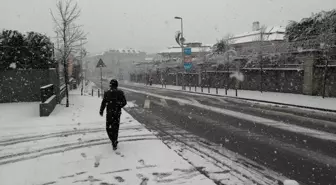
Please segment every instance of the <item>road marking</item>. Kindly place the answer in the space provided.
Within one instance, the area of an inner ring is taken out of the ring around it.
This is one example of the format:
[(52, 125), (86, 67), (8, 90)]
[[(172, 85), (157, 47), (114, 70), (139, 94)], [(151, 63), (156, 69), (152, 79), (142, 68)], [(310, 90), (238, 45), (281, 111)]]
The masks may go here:
[(151, 103), (154, 104), (164, 107), (163, 103), (161, 101), (151, 100)]
[(184, 106), (185, 104), (183, 102), (177, 101), (180, 106)]
[(201, 103), (196, 100), (197, 99), (192, 98), (186, 98), (192, 102), (192, 104), (199, 105)]
[(191, 102), (187, 100), (176, 98), (164, 96), (147, 92), (143, 91), (126, 88), (122, 87), (121, 89), (122, 89), (136, 93), (144, 94), (146, 95), (164, 99), (169, 100), (180, 102), (186, 105), (191, 105), (200, 108), (209, 110), (215, 112), (234, 117), (240, 119), (264, 125), (269, 126), (283, 130), (308, 136), (324, 140), (328, 140), (334, 142), (336, 142), (336, 134), (334, 134), (322, 131), (316, 130), (295, 125), (288, 124), (270, 119), (265, 118), (244, 113), (234, 111), (222, 108), (219, 108), (206, 105), (202, 104), (196, 104)]
[(162, 106), (167, 107), (168, 107), (168, 104), (166, 100), (165, 99), (161, 99)]
[(215, 98), (222, 103), (227, 104), (228, 102), (220, 98)]
[(150, 100), (146, 99), (144, 103), (144, 108), (146, 109), (150, 109)]
[(135, 105), (136, 100), (131, 101), (127, 102), (127, 105), (124, 107), (130, 108), (137, 107), (136, 103)]

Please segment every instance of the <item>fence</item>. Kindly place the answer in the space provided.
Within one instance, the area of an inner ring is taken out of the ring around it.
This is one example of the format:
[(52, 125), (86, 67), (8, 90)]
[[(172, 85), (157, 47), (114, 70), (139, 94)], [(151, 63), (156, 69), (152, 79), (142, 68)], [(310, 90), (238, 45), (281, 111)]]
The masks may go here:
[[(232, 71), (205, 71), (197, 73), (165, 73), (159, 74), (155, 73), (151, 74), (131, 74), (131, 81), (141, 83), (148, 83), (146, 76), (151, 76), (153, 84), (188, 86), (191, 88), (198, 87), (209, 88), (238, 89), (245, 90), (262, 91), (277, 92), (301, 94), (308, 94), (304, 91), (305, 81), (305, 75), (304, 70), (300, 68), (266, 69), (261, 70), (257, 68), (253, 69), (243, 69), (240, 71), (244, 77), (244, 81), (239, 81), (235, 78), (229, 76), (236, 72)], [(325, 66), (314, 66), (313, 70), (311, 95), (322, 95), (324, 78)], [(327, 71), (327, 78), (325, 90), (325, 95), (328, 97), (336, 97), (336, 66), (328, 66)]]

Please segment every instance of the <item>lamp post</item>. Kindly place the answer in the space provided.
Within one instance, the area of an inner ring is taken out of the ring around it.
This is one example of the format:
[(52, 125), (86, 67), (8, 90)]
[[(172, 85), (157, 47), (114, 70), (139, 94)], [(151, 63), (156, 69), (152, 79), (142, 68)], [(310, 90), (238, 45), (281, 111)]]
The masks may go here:
[[(180, 42), (181, 46), (181, 54), (182, 68), (184, 64), (184, 44), (183, 29), (183, 18), (181, 17), (176, 16), (175, 19), (177, 19), (181, 21), (181, 40), (180, 38), (181, 44)], [(185, 89), (184, 84), (184, 71), (182, 74), (182, 87), (183, 91)]]

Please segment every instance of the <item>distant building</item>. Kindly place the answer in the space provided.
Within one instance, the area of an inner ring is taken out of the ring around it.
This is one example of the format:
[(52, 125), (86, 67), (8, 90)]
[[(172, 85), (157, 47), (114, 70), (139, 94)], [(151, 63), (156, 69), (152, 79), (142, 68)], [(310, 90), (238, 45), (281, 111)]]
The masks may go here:
[(103, 60), (107, 67), (103, 69), (104, 75), (117, 78), (121, 78), (129, 76), (128, 72), (132, 71), (132, 66), (133, 66), (135, 62), (139, 62), (144, 61), (146, 57), (146, 53), (145, 52), (133, 49), (112, 49), (99, 54), (93, 56), (87, 57), (86, 58), (87, 62), (88, 60), (88, 69), (91, 71), (95, 72), (99, 72), (96, 68), (97, 63), (99, 59)]
[[(254, 22), (252, 27), (252, 31), (241, 34), (234, 35), (233, 37), (229, 39), (229, 40), (231, 44), (235, 49), (237, 51), (238, 55), (251, 55), (249, 54), (255, 53), (259, 51), (261, 47), (266, 53), (268, 49), (269, 51), (267, 52), (276, 52), (275, 47), (276, 49), (276, 45), (278, 45), (284, 42), (285, 32), (285, 28), (280, 26), (267, 27), (261, 28), (259, 22)], [(266, 47), (269, 46), (271, 47)]]
[[(65, 79), (64, 68), (64, 64), (62, 60), (61, 55), (60, 53), (56, 53), (56, 58), (58, 58), (57, 63), (58, 61), (58, 72), (60, 80), (60, 84), (63, 85), (65, 82), (64, 77)], [(76, 59), (73, 54), (71, 54), (68, 56), (67, 63), (67, 69), (68, 78), (69, 80), (72, 75), (74, 70), (74, 62), (76, 62)]]
[[(181, 61), (182, 53), (182, 48), (179, 46), (171, 46), (166, 49), (159, 52), (158, 55), (160, 56), (160, 60), (158, 60), (159, 64), (157, 64), (157, 67), (162, 69), (173, 68), (181, 69), (182, 67), (182, 59)], [(204, 57), (211, 52), (212, 46), (213, 45), (207, 45), (200, 42), (188, 42), (190, 43), (185, 43), (185, 48), (191, 48), (191, 56), (193, 59), (198, 58), (202, 58)]]

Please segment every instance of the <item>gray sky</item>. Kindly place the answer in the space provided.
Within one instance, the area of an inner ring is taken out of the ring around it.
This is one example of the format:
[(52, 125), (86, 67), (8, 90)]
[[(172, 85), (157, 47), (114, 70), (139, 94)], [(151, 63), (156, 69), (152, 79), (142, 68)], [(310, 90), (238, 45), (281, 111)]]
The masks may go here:
[[(213, 44), (228, 33), (236, 34), (252, 30), (251, 29), (253, 21), (259, 21), (263, 24), (271, 26), (279, 25), (286, 26), (288, 20), (299, 20), (304, 17), (310, 16), (312, 12), (317, 12), (323, 10), (329, 10), (336, 7), (336, 0), (77, 0), (82, 10), (82, 14), (79, 23), (84, 25), (85, 32), (89, 32), (87, 48), (89, 52), (99, 52), (108, 49), (116, 49), (129, 47), (150, 52), (156, 52), (161, 50), (170, 45), (175, 45), (174, 36), (176, 31), (180, 29), (180, 22), (174, 19), (174, 16), (180, 16), (184, 18), (184, 30), (187, 41), (200, 41), (207, 44)], [(50, 9), (55, 10), (56, 0), (0, 0), (0, 29), (16, 29), (22, 31), (35, 31), (44, 33), (50, 36), (54, 36), (53, 30), (53, 23), (49, 11)]]

